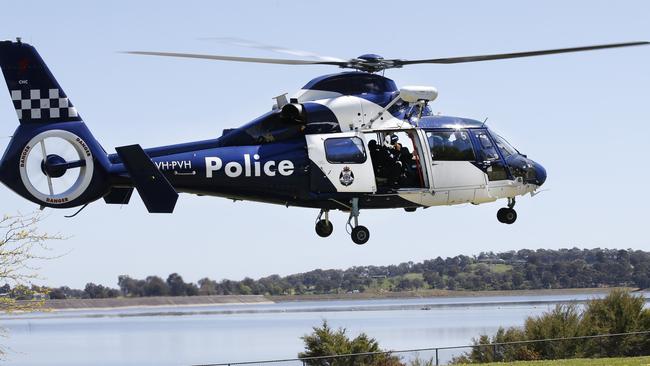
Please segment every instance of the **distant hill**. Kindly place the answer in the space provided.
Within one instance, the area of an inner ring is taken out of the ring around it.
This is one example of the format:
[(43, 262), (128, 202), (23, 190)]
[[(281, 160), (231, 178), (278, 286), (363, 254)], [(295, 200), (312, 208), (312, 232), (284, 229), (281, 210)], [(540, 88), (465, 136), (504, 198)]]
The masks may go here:
[[(428, 290), (458, 290), (479, 291), (630, 287), (643, 289), (650, 287), (650, 252), (637, 250), (595, 249), (574, 249), (534, 250), (525, 249), (500, 253), (483, 252), (476, 256), (440, 257), (416, 263), (412, 262), (386, 266), (358, 266), (346, 269), (321, 269), (285, 276), (273, 275), (255, 280), (250, 278), (239, 281), (225, 280), (217, 281), (205, 277), (196, 283), (185, 283), (180, 275), (173, 273), (165, 280), (156, 276), (150, 276), (145, 279), (134, 279), (128, 276), (120, 276), (118, 280), (119, 290), (89, 283), (84, 290), (76, 290), (65, 287), (43, 290), (53, 299), (170, 296), (225, 295), (319, 295), (353, 293), (383, 293)], [(6, 295), (11, 297), (11, 289), (4, 288)]]

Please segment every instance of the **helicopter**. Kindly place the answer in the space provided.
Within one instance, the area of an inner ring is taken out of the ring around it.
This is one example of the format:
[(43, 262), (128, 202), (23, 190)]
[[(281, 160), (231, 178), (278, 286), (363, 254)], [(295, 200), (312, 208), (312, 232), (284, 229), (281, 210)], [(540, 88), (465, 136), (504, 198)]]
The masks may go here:
[(206, 140), (144, 149), (138, 144), (116, 147), (114, 153), (108, 153), (95, 138), (35, 48), (18, 38), (14, 41), (0, 41), (0, 65), (20, 124), (0, 161), (0, 181), (14, 192), (44, 208), (80, 208), (73, 216), (100, 198), (107, 204), (128, 204), (135, 189), (150, 213), (173, 213), (180, 193), (319, 209), (314, 229), (319, 237), (330, 237), (334, 228), (328, 214), (334, 209), (349, 213), (346, 228), (354, 244), (364, 244), (371, 238), (369, 229), (359, 224), (360, 210), (401, 208), (408, 212), (434, 206), (485, 203), (504, 199), (508, 203), (497, 211), (498, 222), (511, 225), (517, 220), (516, 197), (538, 194), (547, 177), (545, 168), (522, 153), (483, 122), (467, 118), (437, 115), (429, 107), (439, 94), (435, 88), (426, 86), (399, 86), (379, 72), (419, 64), (451, 64), (506, 59), (644, 45), (650, 42), (632, 42), (525, 52), (417, 60), (387, 59), (375, 54), (365, 54), (352, 59), (301, 60), (140, 51), (126, 52), (130, 54), (288, 65), (328, 65), (351, 70), (314, 78), (291, 97), (278, 95), (271, 110), (238, 128), (225, 129), (220, 137)]

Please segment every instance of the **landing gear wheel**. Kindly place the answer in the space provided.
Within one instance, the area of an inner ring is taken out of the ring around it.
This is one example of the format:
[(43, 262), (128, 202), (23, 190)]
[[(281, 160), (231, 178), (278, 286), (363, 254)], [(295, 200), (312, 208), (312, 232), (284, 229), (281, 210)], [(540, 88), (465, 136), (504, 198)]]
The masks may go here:
[(333, 225), (330, 221), (322, 219), (324, 220), (318, 220), (315, 226), (315, 230), (318, 236), (323, 237), (327, 237), (331, 235), (333, 231)]
[(362, 226), (357, 226), (352, 229), (351, 233), (351, 237), (354, 243), (358, 245), (362, 245), (366, 243), (369, 239), (370, 235), (369, 231), (366, 227)]
[(512, 224), (516, 221), (517, 217), (517, 214), (515, 210), (511, 208), (502, 208), (498, 210), (497, 214), (497, 218), (499, 222), (507, 224)]

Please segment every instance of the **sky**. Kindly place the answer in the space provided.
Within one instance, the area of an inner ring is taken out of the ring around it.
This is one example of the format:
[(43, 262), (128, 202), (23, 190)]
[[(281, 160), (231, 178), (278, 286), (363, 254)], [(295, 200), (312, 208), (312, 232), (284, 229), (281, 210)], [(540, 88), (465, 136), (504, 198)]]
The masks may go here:
[[(335, 232), (327, 240), (316, 236), (314, 226), (317, 210), (181, 195), (173, 215), (150, 215), (137, 195), (124, 207), (95, 202), (73, 219), (63, 218), (76, 210), (47, 210), (41, 230), (65, 235), (69, 239), (48, 244), (55, 259), (39, 262), (40, 284), (83, 288), (87, 281), (117, 287), (117, 275), (126, 274), (136, 278), (179, 272), (187, 282), (206, 277), (218, 280), (293, 274), (318, 268), (345, 268), (357, 265), (384, 265), (464, 254), (532, 248), (627, 248), (650, 250), (647, 228), (648, 186), (647, 144), (650, 133), (650, 46), (459, 65), (419, 65), (385, 72), (399, 85), (431, 85), (440, 91), (431, 109), (442, 114), (484, 120), (522, 152), (545, 167), (549, 175), (542, 194), (517, 200), (518, 221), (512, 226), (498, 223), (495, 213), (505, 202), (432, 208), (408, 214), (402, 210), (361, 211), (360, 222), (371, 230), (370, 242), (358, 247), (344, 230), (347, 214), (338, 211), (331, 214)], [(37, 49), (97, 139), (112, 154), (114, 147), (135, 143), (149, 147), (218, 137), (225, 128), (237, 127), (270, 110), (275, 95), (295, 92), (312, 78), (338, 70), (327, 66), (284, 66), (136, 56), (118, 53), (127, 50), (208, 53), (257, 57), (285, 57), (262, 50), (200, 40), (205, 37), (235, 37), (342, 58), (375, 52), (389, 58), (431, 58), (520, 51), (631, 41), (650, 40), (649, 1), (490, 1), (411, 1), (404, 3), (369, 1), (274, 1), (224, 1), (109, 1), (5, 2), (0, 17), (0, 40), (20, 36)], [(4, 149), (18, 123), (7, 88), (0, 88), (0, 151)], [(0, 185), (0, 213), (31, 212), (39, 208)]]

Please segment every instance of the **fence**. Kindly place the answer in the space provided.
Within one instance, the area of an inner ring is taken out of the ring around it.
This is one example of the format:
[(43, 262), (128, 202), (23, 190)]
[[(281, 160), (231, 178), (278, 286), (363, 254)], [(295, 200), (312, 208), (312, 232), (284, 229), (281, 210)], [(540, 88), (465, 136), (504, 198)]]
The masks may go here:
[(280, 359), (237, 362), (198, 364), (193, 366), (239, 366), (261, 364), (270, 364), (274, 365), (283, 364), (301, 366), (316, 365), (328, 365), (338, 360), (346, 360), (351, 361), (346, 365), (355, 365), (357, 360), (362, 364), (367, 364), (367, 361), (374, 356), (399, 356), (411, 354), (416, 354), (418, 359), (421, 353), (427, 353), (432, 356), (426, 358), (420, 365), (425, 366), (429, 360), (436, 365), (440, 365), (441, 359), (441, 352), (448, 351), (466, 349), (491, 349), (493, 355), (497, 355), (498, 351), (510, 346), (523, 345), (537, 343), (548, 343), (596, 339), (602, 339), (615, 337), (638, 336), (650, 336), (650, 330), (646, 331), (596, 335), (572, 337), (531, 340), (473, 345), (449, 346), (400, 350), (346, 354), (313, 357)]

